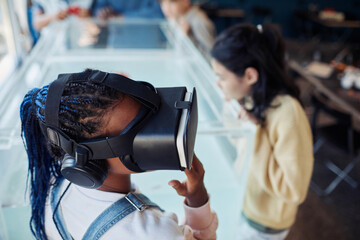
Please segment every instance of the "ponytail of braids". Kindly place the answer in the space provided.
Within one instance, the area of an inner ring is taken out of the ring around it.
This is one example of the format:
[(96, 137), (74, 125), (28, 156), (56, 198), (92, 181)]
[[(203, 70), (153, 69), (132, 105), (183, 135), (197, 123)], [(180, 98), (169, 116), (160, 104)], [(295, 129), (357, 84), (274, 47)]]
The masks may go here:
[(42, 89), (32, 89), (24, 98), (20, 108), (21, 128), (21, 134), (28, 157), (28, 179), (30, 183), (30, 202), (32, 207), (30, 223), (31, 230), (36, 239), (47, 239), (45, 232), (44, 223), (45, 204), (50, 184), (51, 176), (54, 176), (56, 180), (61, 178), (59, 162), (52, 159), (46, 145), (46, 140), (40, 129), (38, 117), (40, 116), (36, 104), (45, 104), (44, 95), (45, 97), (49, 87), (45, 87)]

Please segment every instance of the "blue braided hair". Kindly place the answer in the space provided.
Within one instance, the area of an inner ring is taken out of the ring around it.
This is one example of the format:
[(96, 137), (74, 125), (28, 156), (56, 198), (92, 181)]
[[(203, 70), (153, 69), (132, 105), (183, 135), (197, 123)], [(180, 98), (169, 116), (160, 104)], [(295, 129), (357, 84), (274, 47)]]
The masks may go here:
[[(50, 143), (43, 134), (39, 125), (39, 121), (45, 122), (45, 103), (48, 92), (49, 84), (41, 88), (35, 88), (31, 90), (26, 94), (20, 107), (21, 127), (21, 134), (28, 157), (28, 179), (30, 183), (30, 191), (31, 215), (30, 224), (31, 230), (36, 239), (43, 239), (47, 240), (45, 229), (45, 205), (49, 192), (50, 187), (56, 184), (63, 178), (60, 171), (61, 167), (61, 161), (65, 153), (62, 149)], [(70, 80), (66, 85), (61, 100), (59, 114), (59, 126), (61, 130), (74, 140), (79, 142), (87, 139), (91, 136), (98, 136), (103, 135), (101, 126), (103, 117), (107, 112), (110, 109), (123, 99), (123, 94), (106, 86), (86, 81), (84, 82), (73, 82)], [(92, 70), (87, 70), (83, 73), (90, 73)]]

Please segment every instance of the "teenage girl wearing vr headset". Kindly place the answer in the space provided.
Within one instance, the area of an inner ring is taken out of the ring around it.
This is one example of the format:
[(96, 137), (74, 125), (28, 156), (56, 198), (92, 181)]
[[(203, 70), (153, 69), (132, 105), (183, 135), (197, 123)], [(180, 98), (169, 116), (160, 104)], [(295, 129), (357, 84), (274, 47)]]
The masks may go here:
[[(64, 171), (65, 153), (64, 148), (70, 152), (67, 142), (72, 147), (77, 146), (79, 142), (107, 137), (106, 141), (126, 131), (130, 131), (127, 127), (132, 124), (145, 106), (135, 98), (107, 86), (102, 82), (109, 74), (91, 70), (78, 74), (67, 74), (63, 85), (52, 87), (47, 85), (39, 89), (35, 88), (28, 92), (23, 100), (20, 111), (22, 123), (22, 133), (29, 161), (30, 197), (32, 211), (30, 223), (33, 234), (37, 239), (100, 239), (164, 239), (216, 239), (217, 217), (215, 213), (211, 211), (207, 192), (203, 182), (204, 170), (200, 161), (194, 156), (191, 170), (185, 169), (187, 179), (182, 183), (176, 180), (168, 182), (180, 195), (184, 196), (185, 224), (180, 226), (175, 214), (165, 212), (143, 195), (138, 192), (131, 183), (130, 176), (134, 171), (129, 170), (118, 157), (101, 160), (92, 160), (87, 163), (104, 166), (107, 173), (97, 189), (83, 188), (64, 179), (63, 173), (76, 175), (83, 170), (73, 167), (68, 171)], [(57, 128), (48, 124), (49, 119), (55, 116), (47, 115), (50, 108), (55, 108), (49, 102), (53, 95), (58, 95), (59, 101), (56, 117), (58, 124)], [(76, 148), (76, 161), (80, 161), (82, 152)], [(131, 83), (135, 81), (128, 79), (123, 79)], [(60, 76), (55, 82), (62, 81)], [(116, 78), (115, 74), (110, 74), (112, 78)], [(84, 178), (79, 182), (89, 180)], [(57, 91), (61, 86), (63, 90)]]
[[(259, 26), (245, 25), (236, 25), (226, 30), (216, 38), (212, 53), (212, 67), (218, 77), (217, 84), (223, 92), (227, 100), (233, 99), (238, 101), (241, 106), (238, 118), (253, 122), (257, 127), (252, 158), (250, 162), (241, 222), (238, 231), (236, 239), (285, 239), (295, 219), (298, 207), (305, 199), (313, 169), (312, 136), (308, 121), (299, 99), (299, 90), (285, 72), (286, 65), (284, 56), (285, 46), (280, 34), (272, 25)], [(241, 159), (238, 157), (235, 166), (240, 173)]]

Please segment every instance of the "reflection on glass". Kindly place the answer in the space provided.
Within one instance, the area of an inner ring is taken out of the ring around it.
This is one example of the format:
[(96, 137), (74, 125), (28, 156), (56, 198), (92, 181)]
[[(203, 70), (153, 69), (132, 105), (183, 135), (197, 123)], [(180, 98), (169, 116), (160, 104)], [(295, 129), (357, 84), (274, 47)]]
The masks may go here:
[(69, 43), (69, 49), (99, 48), (103, 49), (105, 48), (116, 49), (120, 48), (143, 49), (159, 49), (166, 48), (166, 39), (160, 28), (160, 25), (156, 22), (143, 23), (141, 24), (130, 23), (126, 21), (100, 21), (91, 19), (77, 20), (77, 24), (70, 24), (68, 29)]
[(2, 58), (3, 60), (3, 57), (7, 54), (7, 50), (5, 38), (2, 36), (4, 35), (0, 35), (0, 62)]

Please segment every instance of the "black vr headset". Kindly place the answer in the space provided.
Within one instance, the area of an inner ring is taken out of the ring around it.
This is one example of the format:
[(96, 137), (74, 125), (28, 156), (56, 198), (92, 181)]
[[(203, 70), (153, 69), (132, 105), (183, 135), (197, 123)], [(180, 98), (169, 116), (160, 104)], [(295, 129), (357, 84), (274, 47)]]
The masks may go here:
[[(57, 79), (49, 86), (45, 107), (45, 122), (39, 123), (44, 134), (51, 143), (62, 148), (66, 153), (61, 165), (61, 173), (68, 180), (78, 185), (89, 188), (99, 188), (107, 176), (107, 168), (104, 159), (118, 157), (129, 170), (136, 172), (141, 172), (149, 170), (182, 170), (191, 168), (192, 163), (198, 118), (196, 91), (194, 87), (193, 93), (187, 92), (186, 87), (154, 88), (150, 83), (133, 81), (125, 76), (98, 71), (70, 74), (60, 74)], [(58, 117), (61, 98), (64, 89), (67, 82), (80, 82), (83, 81), (90, 81), (95, 83), (102, 84), (133, 97), (143, 105), (137, 115), (118, 136), (93, 139), (81, 142), (76, 142), (60, 130)]]

